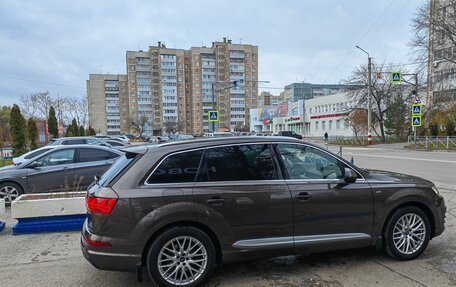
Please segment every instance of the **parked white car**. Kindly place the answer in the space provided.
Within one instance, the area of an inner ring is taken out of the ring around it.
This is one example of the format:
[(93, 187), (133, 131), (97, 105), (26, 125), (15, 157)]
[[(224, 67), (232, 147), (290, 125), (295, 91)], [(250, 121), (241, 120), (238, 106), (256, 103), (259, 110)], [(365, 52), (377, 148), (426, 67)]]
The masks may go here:
[(123, 135), (115, 138), (122, 140), (121, 141), (126, 143), (130, 143), (130, 140), (127, 136)]

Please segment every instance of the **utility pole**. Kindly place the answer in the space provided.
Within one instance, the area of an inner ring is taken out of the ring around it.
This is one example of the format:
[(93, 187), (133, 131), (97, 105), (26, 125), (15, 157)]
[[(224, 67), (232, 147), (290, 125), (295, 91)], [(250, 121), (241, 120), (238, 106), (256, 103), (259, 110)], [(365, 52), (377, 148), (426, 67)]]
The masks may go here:
[[(215, 110), (215, 96), (214, 83), (213, 81), (211, 85), (212, 91), (212, 110)], [(215, 132), (215, 122), (211, 122), (212, 126), (212, 132)]]
[[(415, 97), (418, 98), (418, 73), (414, 74), (415, 78)], [(413, 127), (414, 137), (414, 143), (416, 147), (416, 127)]]
[(372, 117), (371, 98), (372, 91), (371, 74), (371, 62), (372, 58), (371, 58), (368, 53), (368, 145), (371, 145), (372, 143), (372, 136), (371, 131), (372, 121)]
[(371, 131), (372, 121), (372, 117), (371, 98), (372, 89), (371, 76), (371, 67), (372, 57), (370, 57), (369, 53), (365, 51), (365, 50), (358, 46), (355, 47), (359, 49), (368, 55), (368, 96), (367, 94), (368, 99), (368, 145), (372, 145), (372, 135)]

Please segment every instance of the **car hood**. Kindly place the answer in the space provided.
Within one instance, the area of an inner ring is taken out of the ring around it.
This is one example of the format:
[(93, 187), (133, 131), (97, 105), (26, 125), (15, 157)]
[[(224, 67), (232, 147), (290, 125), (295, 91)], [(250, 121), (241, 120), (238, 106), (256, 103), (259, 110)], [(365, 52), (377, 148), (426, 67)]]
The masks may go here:
[(368, 172), (370, 179), (367, 180), (369, 181), (371, 180), (384, 182), (386, 183), (390, 182), (394, 183), (415, 184), (427, 186), (431, 186), (430, 187), (434, 185), (432, 182), (419, 177), (404, 174), (395, 172), (384, 171), (380, 170), (377, 170), (363, 169)]
[(7, 166), (0, 168), (0, 173), (6, 171), (13, 170), (17, 170), (18, 168), (18, 166), (16, 166), (10, 165), (12, 166)]

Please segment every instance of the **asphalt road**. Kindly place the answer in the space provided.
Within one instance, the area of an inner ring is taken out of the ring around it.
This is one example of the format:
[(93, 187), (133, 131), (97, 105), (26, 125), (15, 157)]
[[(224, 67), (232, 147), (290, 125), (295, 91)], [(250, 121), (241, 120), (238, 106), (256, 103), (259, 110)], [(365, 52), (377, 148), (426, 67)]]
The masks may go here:
[[(220, 266), (216, 271), (213, 279), (209, 282), (208, 286), (368, 286), (456, 286), (456, 153), (436, 152), (417, 152), (402, 149), (397, 145), (366, 148), (343, 148), (343, 157), (350, 159), (353, 155), (356, 165), (361, 167), (396, 171), (419, 176), (434, 181), (445, 198), (448, 208), (446, 228), (444, 234), (432, 240), (424, 254), (416, 260), (407, 262), (396, 261), (372, 248), (366, 248), (302, 256), (291, 256)], [(84, 259), (80, 251), (78, 232), (15, 236), (11, 236), (11, 226), (14, 222), (7, 213), (0, 220), (7, 221), (7, 227), (0, 235), (0, 286), (146, 286), (151, 282), (137, 283), (133, 274), (97, 270)], [(328, 147), (337, 151), (339, 147)]]

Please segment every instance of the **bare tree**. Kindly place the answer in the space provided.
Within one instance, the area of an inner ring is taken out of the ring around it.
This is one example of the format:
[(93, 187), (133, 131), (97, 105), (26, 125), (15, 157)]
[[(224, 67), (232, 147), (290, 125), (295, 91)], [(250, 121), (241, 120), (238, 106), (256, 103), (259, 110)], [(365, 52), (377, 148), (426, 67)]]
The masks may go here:
[[(386, 141), (384, 123), (389, 107), (389, 101), (392, 97), (392, 95), (406, 88), (411, 89), (410, 87), (405, 87), (401, 85), (393, 85), (390, 79), (390, 72), (389, 67), (392, 65), (384, 65), (386, 64), (377, 65), (373, 64), (372, 71), (372, 75), (378, 75), (381, 77), (372, 77), (372, 97), (371, 101), (372, 111), (372, 130), (380, 137), (381, 141)], [(367, 70), (367, 66), (364, 65), (357, 68), (353, 71), (351, 77), (345, 82), (351, 86), (349, 96), (356, 103), (354, 108), (367, 110), (368, 97), (367, 90), (368, 81)]]
[(37, 106), (36, 102), (37, 102), (36, 98), (36, 94), (31, 93), (33, 94), (29, 94), (21, 95), (21, 96), (19, 100), (19, 106), (22, 112), (26, 118), (38, 118), (37, 110)]
[(47, 119), (49, 112), (50, 107), (53, 105), (53, 100), (48, 91), (44, 92), (34, 93), (26, 95), (22, 95), (19, 102), (20, 109), (24, 112), (24, 116), (27, 118), (43, 119)]
[(346, 119), (347, 124), (351, 127), (355, 135), (356, 139), (360, 140), (359, 139), (359, 135), (367, 135), (367, 110), (363, 109), (353, 109), (349, 114)]
[(172, 120), (168, 120), (164, 122), (164, 128), (166, 133), (169, 134), (173, 134), (177, 132), (178, 130), (178, 121), (177, 123), (174, 119)]
[[(436, 0), (434, 1), (427, 1), (420, 7), (419, 7), (411, 21), (413, 35), (408, 44), (412, 52), (412, 59), (420, 65), (419, 70), (427, 71), (426, 67), (431, 60), (433, 65), (442, 65), (439, 69), (434, 72), (432, 66), (427, 66), (432, 70), (428, 72), (428, 84), (430, 89), (436, 91), (437, 89), (444, 99), (448, 96), (455, 97), (453, 95), (455, 87), (453, 83), (454, 71), (456, 60), (456, 0)], [(432, 52), (431, 56), (429, 52)]]
[(139, 121), (131, 121), (131, 127), (134, 131), (138, 133), (140, 138), (142, 138), (144, 133), (151, 123), (149, 121), (148, 117), (144, 115), (142, 115), (141, 117), (140, 115)]
[[(63, 113), (62, 119), (63, 117), (64, 122), (69, 123), (75, 118), (79, 126), (80, 125), (86, 126), (87, 122), (88, 114), (88, 109), (87, 102), (86, 98), (61, 98), (59, 105), (55, 105), (60, 107), (62, 115)], [(57, 113), (59, 114), (58, 108)]]

